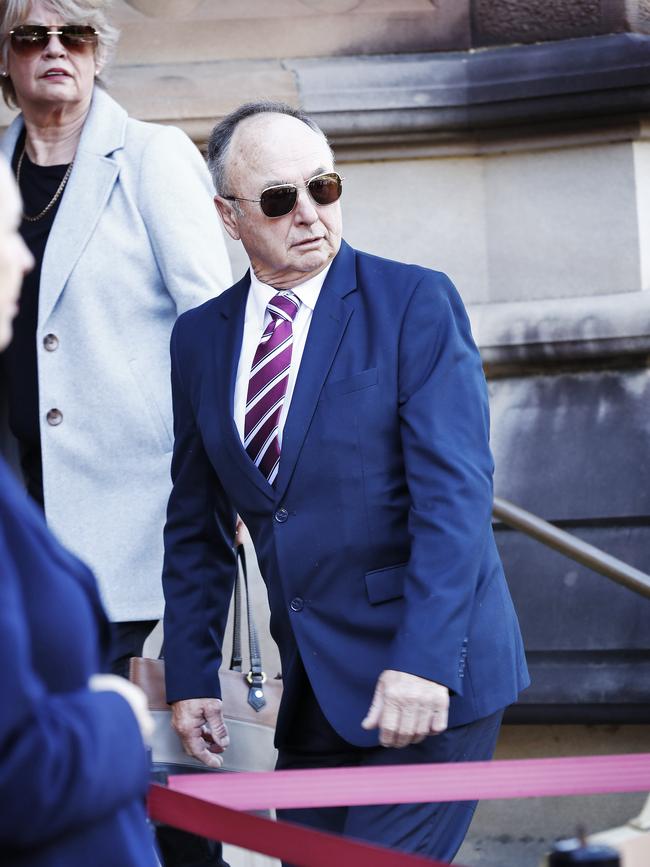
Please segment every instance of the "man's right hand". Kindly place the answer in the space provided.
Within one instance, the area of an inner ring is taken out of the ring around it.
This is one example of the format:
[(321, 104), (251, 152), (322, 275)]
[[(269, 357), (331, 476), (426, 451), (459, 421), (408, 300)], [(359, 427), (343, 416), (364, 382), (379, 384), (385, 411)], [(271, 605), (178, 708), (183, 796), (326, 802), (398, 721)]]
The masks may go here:
[(213, 698), (197, 698), (177, 701), (172, 706), (172, 726), (180, 737), (185, 752), (211, 768), (220, 768), (224, 762), (220, 754), (229, 746), (229, 736), (223, 717), (221, 700)]

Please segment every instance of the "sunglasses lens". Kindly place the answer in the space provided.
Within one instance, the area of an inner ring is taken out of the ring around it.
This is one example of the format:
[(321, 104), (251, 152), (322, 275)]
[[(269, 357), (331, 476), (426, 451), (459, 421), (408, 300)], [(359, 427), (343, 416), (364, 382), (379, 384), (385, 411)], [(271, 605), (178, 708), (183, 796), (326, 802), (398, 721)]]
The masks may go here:
[(21, 55), (35, 53), (42, 50), (47, 43), (48, 38), (47, 33), (48, 27), (37, 25), (22, 25), (15, 28), (11, 35), (11, 44), (16, 54)]
[[(260, 204), (263, 213), (268, 217), (272, 218), (284, 216), (292, 211), (296, 205), (298, 190), (295, 185), (278, 185), (266, 189), (261, 193)], [(316, 176), (309, 181), (307, 187), (312, 198), (318, 205), (328, 205), (334, 203), (340, 198), (342, 191), (342, 179), (336, 172)]]
[(308, 185), (309, 192), (314, 201), (320, 205), (327, 205), (335, 202), (340, 198), (342, 191), (342, 180), (337, 173), (329, 173), (313, 178)]
[(295, 205), (297, 197), (297, 189), (293, 186), (278, 186), (266, 189), (261, 193), (260, 206), (264, 214), (268, 217), (278, 217), (283, 216), (291, 212)]
[[(46, 25), (20, 25), (14, 29), (11, 35), (11, 45), (17, 55), (31, 55), (43, 51), (46, 47), (52, 34)], [(93, 27), (84, 25), (65, 25), (55, 31), (64, 47), (69, 50), (80, 52), (97, 45), (97, 34)]]
[(97, 44), (97, 36), (96, 32), (91, 26), (75, 25), (67, 25), (61, 28), (61, 34), (60, 38), (63, 45), (67, 48), (80, 51), (86, 48)]

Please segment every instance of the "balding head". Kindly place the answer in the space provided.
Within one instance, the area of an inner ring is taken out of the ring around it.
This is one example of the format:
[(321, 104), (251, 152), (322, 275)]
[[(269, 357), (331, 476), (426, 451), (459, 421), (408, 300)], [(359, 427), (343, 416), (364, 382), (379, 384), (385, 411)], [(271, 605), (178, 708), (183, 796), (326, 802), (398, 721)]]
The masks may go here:
[(294, 108), (285, 103), (269, 101), (258, 101), (243, 104), (225, 117), (222, 121), (215, 126), (208, 141), (207, 156), (207, 161), (216, 192), (220, 195), (224, 195), (227, 191), (228, 186), (227, 175), (227, 164), (231, 150), (230, 146), (235, 132), (241, 123), (253, 118), (271, 114), (280, 114), (298, 120), (318, 134), (327, 141), (326, 137), (318, 125), (306, 114), (299, 109)]
[[(340, 181), (334, 174), (333, 155), (321, 131), (292, 114), (268, 111), (251, 114), (237, 121), (227, 146), (225, 184), (214, 200), (230, 237), (242, 241), (254, 271), (260, 281), (278, 289), (295, 287), (321, 272), (333, 259), (341, 245)], [(281, 207), (263, 210), (260, 201), (263, 193)], [(329, 190), (332, 195), (322, 195)]]
[(21, 204), (17, 186), (6, 161), (0, 156), (0, 351), (6, 347), (11, 340), (13, 319), (17, 312), (17, 303), (24, 274), (33, 266), (33, 260), (18, 231), (21, 215)]

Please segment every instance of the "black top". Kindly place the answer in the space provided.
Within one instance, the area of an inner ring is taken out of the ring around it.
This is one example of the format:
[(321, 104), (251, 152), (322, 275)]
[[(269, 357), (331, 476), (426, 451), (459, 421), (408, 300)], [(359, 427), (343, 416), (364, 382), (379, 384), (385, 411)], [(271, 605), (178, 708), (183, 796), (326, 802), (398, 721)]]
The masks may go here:
[[(20, 445), (21, 461), (30, 494), (43, 505), (37, 357), (37, 328), (39, 293), (41, 268), (47, 242), (62, 196), (44, 217), (34, 223), (22, 219), (20, 232), (35, 260), (34, 269), (24, 278), (19, 312), (14, 321), (12, 342), (6, 352), (4, 358), (8, 396), (9, 424)], [(21, 166), (20, 189), (22, 195), (24, 213), (33, 216), (41, 212), (52, 199), (67, 170), (68, 165), (41, 166), (33, 164), (26, 152)], [(15, 172), (24, 144), (24, 133), (17, 142), (12, 163)]]

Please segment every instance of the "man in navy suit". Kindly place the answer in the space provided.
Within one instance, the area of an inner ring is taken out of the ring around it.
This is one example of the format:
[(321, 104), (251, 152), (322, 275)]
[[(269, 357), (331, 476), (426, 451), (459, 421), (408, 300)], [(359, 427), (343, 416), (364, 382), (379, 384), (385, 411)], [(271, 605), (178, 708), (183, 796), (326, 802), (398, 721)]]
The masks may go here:
[[(284, 105), (260, 103), (243, 106), (215, 127), (209, 143), (209, 162), (217, 192), (214, 200), (229, 234), (242, 242), (253, 266), (243, 279), (219, 297), (179, 317), (171, 340), (175, 422), (172, 491), (165, 534), (165, 634), (168, 698), (173, 704), (174, 722), (188, 752), (216, 768), (229, 739), (222, 717), (218, 671), (233, 577), (232, 540), (237, 512), (250, 530), (269, 595), (272, 633), (280, 649), (285, 687), (276, 734), (280, 768), (483, 760), (492, 757), (503, 710), (528, 683), (520, 633), (491, 530), (493, 464), (488, 445), (488, 404), (481, 362), (459, 294), (444, 274), (367, 255), (341, 241), (341, 184), (326, 137), (308, 117)], [(282, 817), (449, 861), (461, 844), (476, 804), (465, 803), (284, 811)]]

